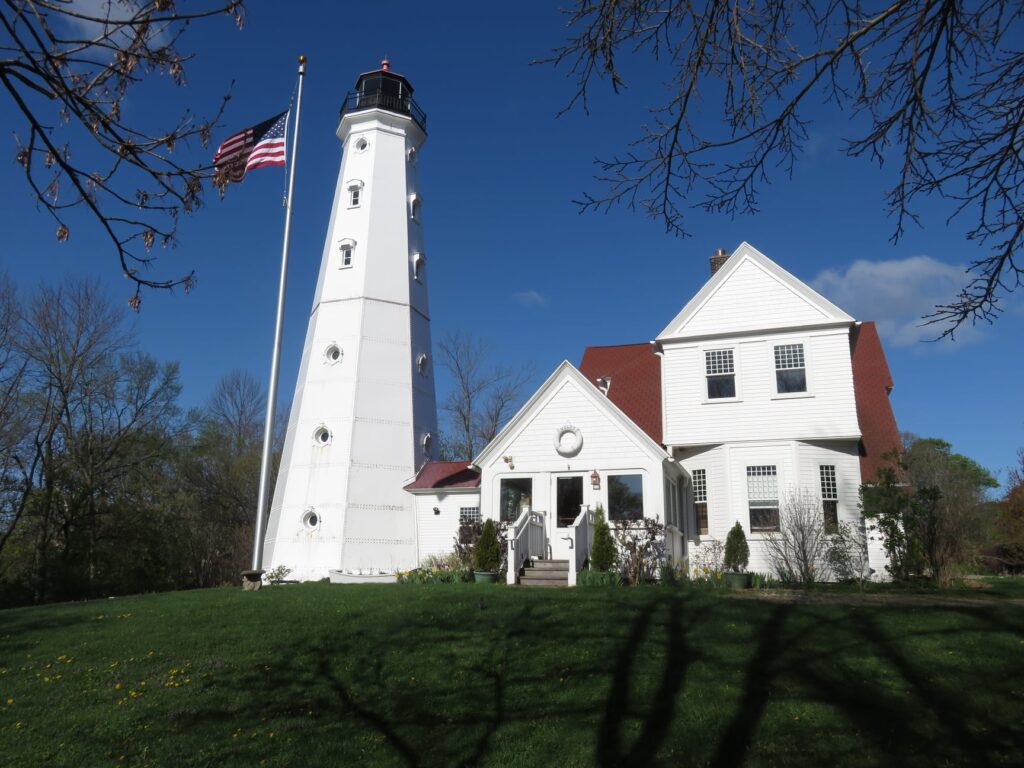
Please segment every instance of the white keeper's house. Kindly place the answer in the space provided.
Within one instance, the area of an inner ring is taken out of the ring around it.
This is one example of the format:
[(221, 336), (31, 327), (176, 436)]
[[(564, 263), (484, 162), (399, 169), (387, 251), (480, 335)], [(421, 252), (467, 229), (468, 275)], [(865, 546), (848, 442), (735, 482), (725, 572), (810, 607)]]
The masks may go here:
[[(563, 361), (480, 455), (458, 462), (433, 461), (436, 418), (416, 154), (425, 140), (426, 117), (411, 99), (411, 85), (385, 65), (360, 77), (337, 129), (344, 155), (266, 539), (267, 567), (289, 566), (299, 578), (322, 578), (331, 570), (367, 573), (412, 568), (430, 555), (450, 552), (461, 521), (488, 518), (508, 523), (511, 583), (528, 559), (566, 560), (565, 579), (571, 584), (587, 559), (594, 508), (603, 506), (611, 523), (648, 516), (667, 524), (667, 550), (673, 558), (693, 557), (709, 540), (722, 541), (737, 520), (748, 534), (752, 570), (769, 571), (761, 541), (780, 526), (780, 504), (798, 492), (818, 498), (825, 521), (861, 524), (857, 488), (873, 479), (883, 454), (899, 446), (899, 434), (889, 400), (892, 382), (875, 325), (858, 321), (747, 243), (711, 258), (711, 277), (653, 339), (634, 345), (586, 347), (579, 367)], [(876, 543), (869, 552), (871, 568), (884, 575), (884, 554)]]

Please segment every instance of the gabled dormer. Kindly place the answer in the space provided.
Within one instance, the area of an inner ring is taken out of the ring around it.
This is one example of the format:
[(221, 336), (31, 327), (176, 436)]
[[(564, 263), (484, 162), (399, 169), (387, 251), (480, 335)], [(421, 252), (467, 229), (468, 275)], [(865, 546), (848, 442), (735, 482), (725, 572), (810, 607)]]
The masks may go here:
[[(852, 317), (781, 267), (748, 243), (742, 242), (720, 265), (713, 275), (657, 337), (658, 342), (765, 332), (777, 330), (851, 326), (855, 321)], [(712, 259), (721, 259), (720, 254)]]

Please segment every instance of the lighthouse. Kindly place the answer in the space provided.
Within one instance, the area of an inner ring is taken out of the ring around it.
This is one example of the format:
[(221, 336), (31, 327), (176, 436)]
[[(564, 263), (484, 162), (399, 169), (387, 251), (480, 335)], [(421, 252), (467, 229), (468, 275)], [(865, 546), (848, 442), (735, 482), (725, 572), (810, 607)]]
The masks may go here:
[(426, 116), (413, 99), (413, 87), (384, 60), (378, 70), (362, 74), (344, 102), (337, 131), (343, 153), (265, 538), (265, 568), (288, 567), (292, 577), (304, 580), (324, 578), (334, 569), (355, 573), (391, 572), (416, 566), (416, 527), (414, 502), (402, 487), (431, 457), (436, 445), (436, 411), (427, 287), (428, 262), (424, 247), (422, 200), (417, 171), (418, 155), (426, 138)]

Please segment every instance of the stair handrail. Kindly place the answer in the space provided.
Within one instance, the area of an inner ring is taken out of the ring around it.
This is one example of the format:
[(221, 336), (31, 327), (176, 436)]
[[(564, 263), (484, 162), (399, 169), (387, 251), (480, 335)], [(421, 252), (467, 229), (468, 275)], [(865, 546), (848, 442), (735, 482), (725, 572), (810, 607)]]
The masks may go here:
[(588, 558), (593, 542), (595, 518), (595, 514), (589, 505), (581, 505), (581, 510), (572, 524), (572, 545), (573, 553), (569, 560), (569, 569), (568, 582), (569, 586), (576, 586), (578, 573), (582, 570)]
[(515, 584), (520, 570), (525, 562), (531, 557), (543, 557), (546, 550), (545, 529), (543, 518), (544, 513), (540, 511), (524, 510), (509, 529), (507, 535), (507, 573), (506, 580), (508, 584)]

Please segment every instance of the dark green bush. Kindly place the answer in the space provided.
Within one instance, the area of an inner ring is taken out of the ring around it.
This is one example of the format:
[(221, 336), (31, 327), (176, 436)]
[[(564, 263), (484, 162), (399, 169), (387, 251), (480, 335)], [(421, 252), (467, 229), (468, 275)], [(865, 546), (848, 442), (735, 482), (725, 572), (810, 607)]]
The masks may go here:
[(484, 524), (481, 534), (473, 549), (473, 565), (475, 570), (483, 572), (496, 572), (501, 562), (501, 549), (493, 519), (488, 519)]
[(595, 512), (595, 526), (593, 542), (591, 547), (590, 556), (591, 568), (598, 571), (609, 571), (614, 567), (616, 556), (616, 547), (608, 524), (605, 519), (603, 507), (598, 505)]
[(742, 525), (737, 521), (728, 534), (725, 542), (724, 565), (727, 571), (734, 572), (743, 572), (747, 567), (749, 560), (749, 548)]

